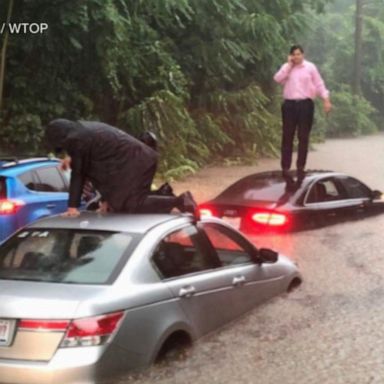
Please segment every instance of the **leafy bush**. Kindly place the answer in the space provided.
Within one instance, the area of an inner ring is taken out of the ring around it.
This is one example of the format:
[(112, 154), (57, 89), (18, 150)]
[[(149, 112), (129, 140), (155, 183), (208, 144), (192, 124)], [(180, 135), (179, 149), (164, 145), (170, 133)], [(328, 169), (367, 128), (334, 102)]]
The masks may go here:
[(168, 91), (160, 91), (136, 106), (121, 114), (119, 126), (124, 127), (126, 131), (137, 135), (141, 132), (149, 130), (155, 133), (159, 140), (159, 145), (161, 157), (160, 171), (164, 172), (175, 169), (175, 173), (180, 175), (188, 171), (193, 171), (197, 169), (208, 156), (208, 149), (197, 129), (195, 123), (185, 107), (183, 99)]
[(218, 91), (205, 95), (204, 99), (200, 102), (212, 116), (215, 116), (215, 121), (220, 128), (222, 134), (220, 143), (221, 148), (214, 154), (224, 156), (240, 156), (245, 157), (250, 156), (254, 157), (269, 154), (276, 154), (278, 146), (280, 142), (280, 116), (270, 111), (270, 101), (263, 92), (260, 87), (255, 84), (252, 84), (242, 89), (231, 91)]
[(42, 126), (40, 116), (28, 113), (24, 113), (16, 116), (3, 128), (1, 136), (2, 147), (1, 150), (4, 153), (8, 152), (8, 154), (23, 153), (27, 153), (34, 154), (39, 148), (42, 135)]
[(356, 136), (363, 134), (370, 134), (378, 131), (378, 128), (375, 122), (375, 115), (377, 112), (369, 102), (363, 96), (356, 96), (345, 86), (343, 91), (332, 93), (332, 100), (333, 108), (329, 116), (327, 117), (323, 114), (317, 113), (315, 126), (315, 130), (319, 132), (324, 132), (326, 136), (331, 137)]
[[(10, 35), (7, 43), (4, 100), (0, 114), (0, 139), (4, 146), (20, 151), (38, 150), (42, 137), (44, 125), (51, 119), (61, 117), (76, 120), (99, 120), (119, 127), (134, 135), (146, 130), (154, 131), (160, 138), (161, 163), (160, 170), (169, 177), (178, 177), (218, 158), (247, 159), (267, 154), (276, 154), (280, 144), (280, 113), (275, 113), (274, 101), (265, 96), (274, 94), (271, 85), (273, 72), (285, 57), (285, 48), (304, 31), (309, 9), (319, 10), (331, 0), (259, 0), (149, 0), (143, 1), (121, 0), (87, 0), (72, 2), (57, 0), (36, 0), (32, 1), (15, 1), (12, 13), (12, 21), (49, 23), (47, 33), (32, 36)], [(11, 1), (1, 1), (0, 22), (4, 19)], [(6, 40), (0, 36), (0, 46)]]

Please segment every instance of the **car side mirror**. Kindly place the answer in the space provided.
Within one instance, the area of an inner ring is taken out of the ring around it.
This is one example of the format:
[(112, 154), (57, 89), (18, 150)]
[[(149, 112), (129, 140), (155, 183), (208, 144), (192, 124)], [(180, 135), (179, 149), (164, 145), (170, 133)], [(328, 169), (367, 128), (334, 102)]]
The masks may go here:
[(276, 252), (270, 249), (266, 248), (261, 248), (260, 250), (259, 248), (258, 256), (259, 262), (264, 263), (268, 263), (272, 264), (278, 261), (278, 252)]
[(383, 194), (382, 192), (378, 190), (375, 190), (371, 192), (371, 197), (373, 200), (377, 200), (381, 199)]

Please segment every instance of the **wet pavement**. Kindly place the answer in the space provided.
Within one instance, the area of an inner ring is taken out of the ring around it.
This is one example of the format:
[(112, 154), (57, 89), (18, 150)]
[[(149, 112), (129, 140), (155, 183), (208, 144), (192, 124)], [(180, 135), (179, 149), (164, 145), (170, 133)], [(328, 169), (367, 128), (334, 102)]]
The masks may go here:
[[(341, 384), (351, 383), (362, 384), (384, 383), (384, 214), (361, 220), (293, 234), (260, 236), (251, 238), (257, 245), (271, 247), (297, 260), (305, 281), (296, 291), (276, 298), (256, 308), (247, 315), (217, 332), (198, 341), (181, 356), (141, 373), (114, 381), (114, 384), (182, 383), (187, 384), (235, 383), (254, 384), (296, 383)], [(317, 145), (309, 155), (308, 169), (329, 169), (345, 172), (360, 179), (375, 189), (384, 190), (384, 134), (355, 139), (331, 140), (326, 143)], [(213, 197), (224, 188), (239, 178), (251, 173), (279, 168), (279, 159), (264, 159), (254, 166), (208, 168), (185, 180), (174, 184), (177, 193), (190, 189), (200, 202)]]

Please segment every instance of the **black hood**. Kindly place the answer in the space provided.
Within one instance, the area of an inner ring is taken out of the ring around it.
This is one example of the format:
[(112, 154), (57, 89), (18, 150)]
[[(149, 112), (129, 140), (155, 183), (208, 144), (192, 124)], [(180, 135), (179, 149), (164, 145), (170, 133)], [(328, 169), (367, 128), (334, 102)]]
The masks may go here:
[(50, 122), (47, 126), (45, 130), (45, 140), (48, 145), (51, 149), (71, 151), (70, 150), (73, 146), (74, 142), (81, 140), (87, 141), (88, 134), (87, 136), (88, 129), (78, 122), (65, 119), (55, 119)]

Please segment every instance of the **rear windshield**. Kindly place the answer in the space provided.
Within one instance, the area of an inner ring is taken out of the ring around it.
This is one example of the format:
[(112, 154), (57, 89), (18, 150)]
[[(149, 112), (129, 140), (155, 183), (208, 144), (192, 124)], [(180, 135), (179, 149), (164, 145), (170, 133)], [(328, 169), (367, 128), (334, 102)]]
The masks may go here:
[(134, 235), (111, 232), (84, 230), (80, 231), (64, 229), (36, 229), (34, 230), (23, 230), (17, 233), (0, 247), (0, 279), (81, 284), (108, 284), (112, 283), (129, 257), (134, 247)]
[(240, 180), (223, 191), (217, 198), (224, 199), (255, 201), (263, 201), (276, 202), (286, 193), (286, 184), (283, 178), (274, 176), (269, 178), (257, 176), (249, 176)]

